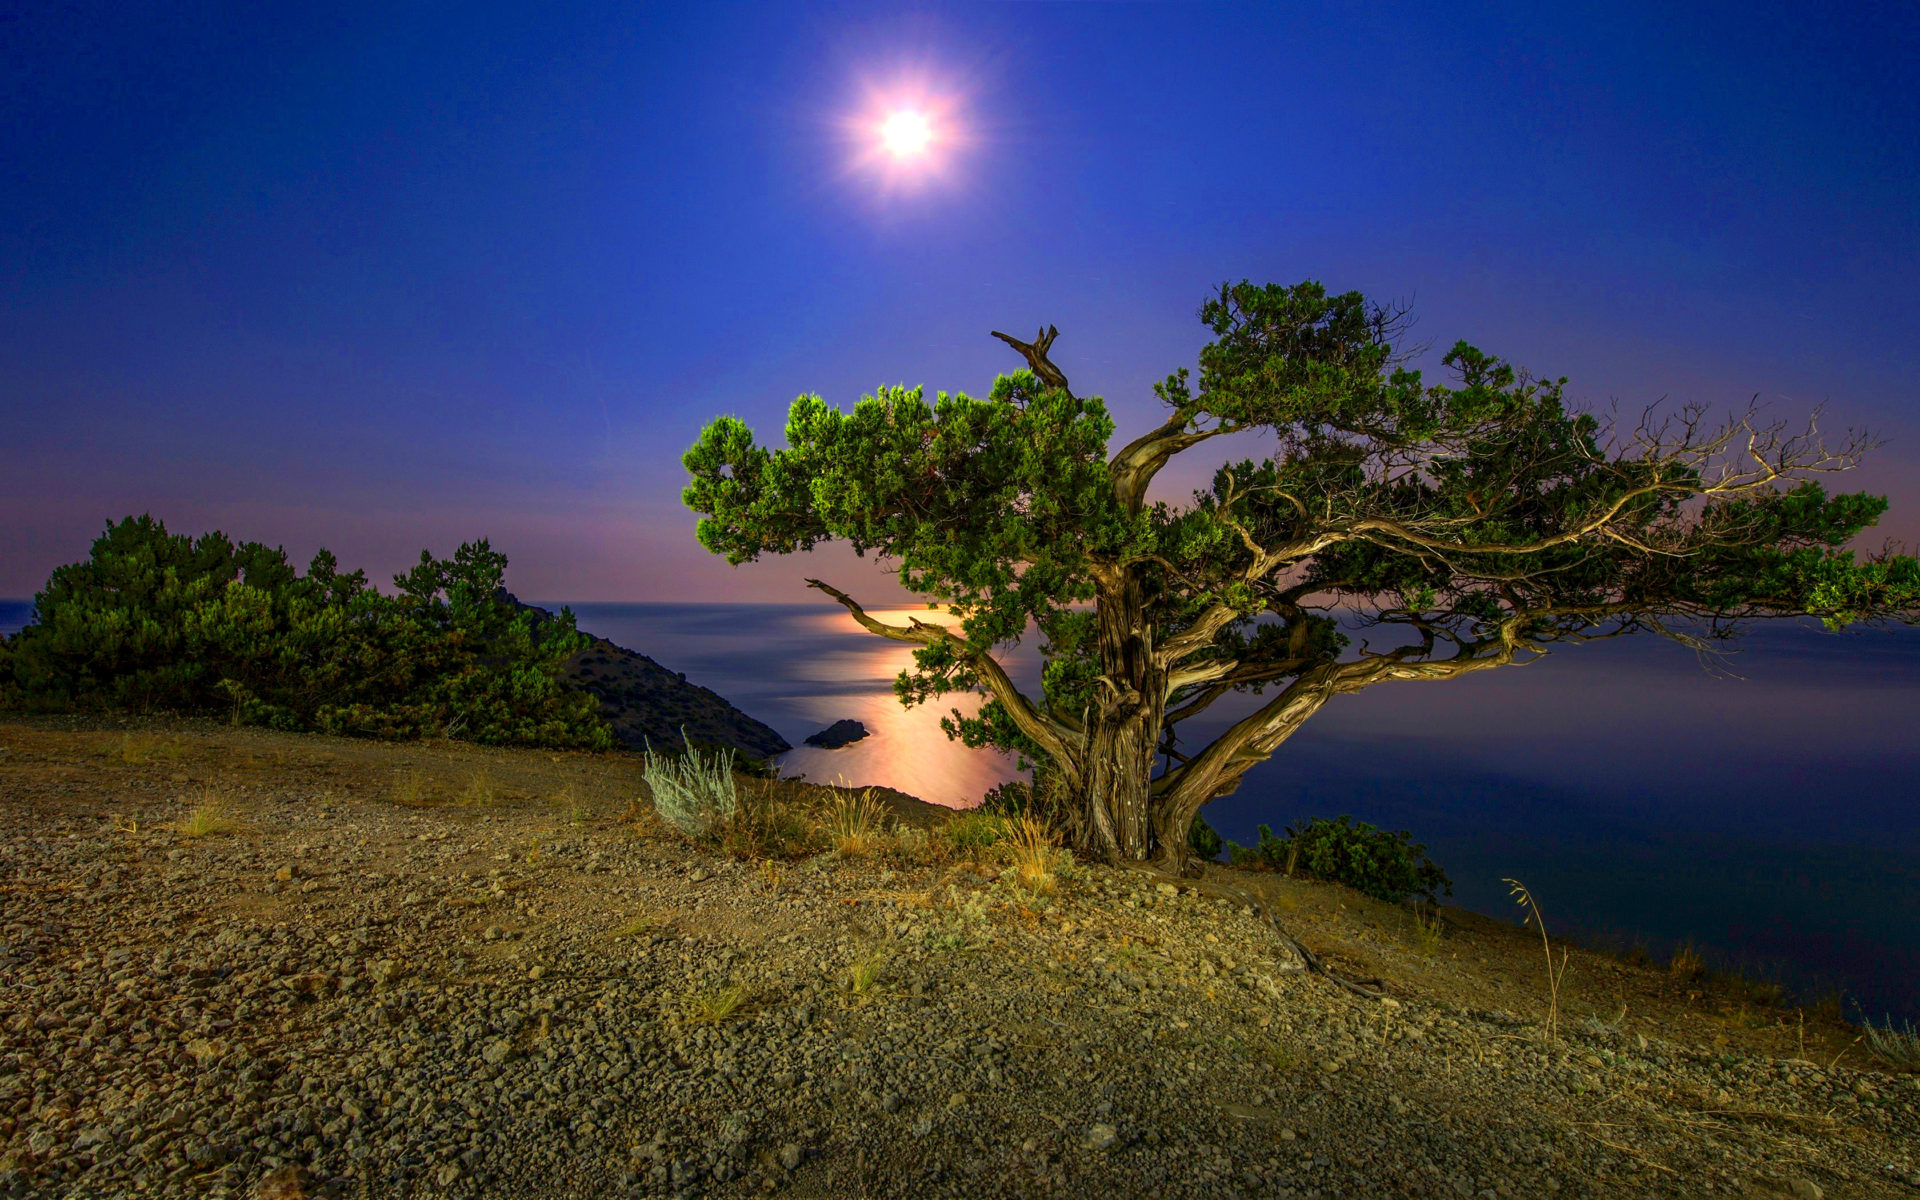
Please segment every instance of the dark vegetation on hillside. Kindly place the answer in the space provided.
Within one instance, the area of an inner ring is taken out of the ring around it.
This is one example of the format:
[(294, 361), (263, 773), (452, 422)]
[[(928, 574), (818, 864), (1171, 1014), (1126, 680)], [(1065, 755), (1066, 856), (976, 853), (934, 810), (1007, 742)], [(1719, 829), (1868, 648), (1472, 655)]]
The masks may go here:
[(34, 622), (0, 644), (0, 707), (22, 710), (218, 713), (238, 724), (384, 738), (445, 736), (485, 743), (599, 749), (649, 740), (657, 747), (678, 746), (684, 727), (688, 737), (764, 755), (788, 748), (778, 734), (649, 659), (578, 632), (571, 612), (550, 613), (518, 604), (502, 587), (507, 559), (484, 541), (462, 544), (448, 560), (424, 552), (415, 568), (395, 577), (391, 596), (370, 585), (363, 571), (341, 572), (336, 558), (323, 548), (301, 575), (282, 549), (210, 532), (197, 538), (170, 533), (160, 521), (143, 516), (109, 524), (85, 561), (57, 568), (35, 600)]

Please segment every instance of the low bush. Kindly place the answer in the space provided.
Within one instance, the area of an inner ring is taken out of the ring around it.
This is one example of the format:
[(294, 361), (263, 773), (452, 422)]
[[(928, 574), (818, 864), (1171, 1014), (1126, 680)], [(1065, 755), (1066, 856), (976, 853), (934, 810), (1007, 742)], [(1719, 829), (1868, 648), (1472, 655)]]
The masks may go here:
[(1292, 875), (1299, 848), (1289, 840), (1275, 837), (1269, 826), (1262, 824), (1257, 827), (1257, 841), (1254, 846), (1244, 847), (1228, 842), (1226, 846), (1230, 861), (1236, 866), (1277, 871)]
[(209, 533), (197, 538), (169, 533), (163, 523), (144, 515), (109, 524), (85, 561), (58, 567), (35, 599), (34, 622), (0, 643), (0, 707), (53, 711), (121, 709), (220, 713), (237, 724), (382, 737), (451, 736), (484, 743), (609, 748), (615, 743), (595, 698), (562, 679), (565, 661), (586, 644), (567, 611), (549, 619), (517, 606), (503, 588), (506, 559), (483, 541), (461, 545), (450, 560), (428, 553), (384, 595), (359, 571), (345, 573), (323, 548), (300, 575), (280, 548)]
[(1375, 898), (1397, 904), (1414, 895), (1432, 900), (1442, 893), (1451, 895), (1451, 882), (1439, 866), (1426, 856), (1424, 844), (1413, 842), (1409, 831), (1386, 831), (1343, 815), (1335, 819), (1317, 818), (1298, 828), (1288, 827), (1284, 838), (1275, 838), (1269, 826), (1258, 826), (1259, 843), (1250, 848), (1230, 846), (1231, 859), (1237, 865), (1276, 870), (1303, 871), (1316, 879), (1343, 884)]

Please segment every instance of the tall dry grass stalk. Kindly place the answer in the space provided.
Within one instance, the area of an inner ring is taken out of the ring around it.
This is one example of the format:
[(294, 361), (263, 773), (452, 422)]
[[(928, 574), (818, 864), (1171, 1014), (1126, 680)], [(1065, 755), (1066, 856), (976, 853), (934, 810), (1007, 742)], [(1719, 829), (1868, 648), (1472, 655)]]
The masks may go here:
[(1534, 924), (1541, 933), (1547, 971), (1548, 987), (1548, 1016), (1546, 1028), (1546, 1039), (1550, 1045), (1557, 1039), (1558, 993), (1568, 964), (1568, 952), (1563, 949), (1557, 967), (1545, 928), (1543, 915), (1529, 889), (1516, 879), (1507, 878), (1502, 881), (1508, 884), (1513, 898), (1527, 913), (1526, 923)]

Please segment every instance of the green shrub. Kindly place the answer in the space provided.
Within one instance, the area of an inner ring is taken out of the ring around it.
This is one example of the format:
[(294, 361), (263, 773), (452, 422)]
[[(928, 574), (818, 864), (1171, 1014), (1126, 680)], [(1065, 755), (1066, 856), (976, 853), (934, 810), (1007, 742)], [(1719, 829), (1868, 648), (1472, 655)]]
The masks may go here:
[(957, 813), (940, 827), (941, 834), (957, 852), (974, 852), (988, 848), (1003, 839), (1008, 831), (1008, 817), (977, 808)]
[(1189, 829), (1188, 838), (1190, 848), (1197, 856), (1206, 861), (1213, 861), (1219, 858), (1224, 845), (1222, 838), (1201, 815), (1196, 814)]
[(655, 753), (649, 745), (645, 755), (644, 776), (657, 812), (666, 822), (690, 837), (709, 839), (720, 837), (731, 825), (739, 809), (733, 770), (733, 753), (730, 749), (706, 752), (692, 747), (676, 758)]
[(977, 810), (1015, 822), (1030, 815), (1064, 840), (1072, 841), (1077, 824), (1077, 814), (1071, 798), (1063, 788), (1043, 774), (1033, 782), (1018, 780), (1006, 782), (989, 789)]
[(1298, 869), (1320, 880), (1342, 883), (1370, 896), (1396, 904), (1416, 895), (1432, 900), (1438, 891), (1451, 895), (1451, 883), (1441, 868), (1425, 855), (1426, 846), (1413, 842), (1409, 831), (1386, 831), (1343, 815), (1336, 819), (1316, 818), (1298, 829), (1288, 827), (1285, 838), (1275, 838), (1267, 825), (1258, 826), (1259, 842), (1252, 848), (1229, 847), (1234, 864), (1270, 869)]
[(1291, 843), (1285, 839), (1275, 838), (1269, 826), (1262, 824), (1256, 827), (1258, 842), (1253, 847), (1243, 847), (1230, 842), (1226, 844), (1230, 861), (1237, 866), (1286, 872), (1291, 875), (1293, 867)]
[(586, 644), (567, 611), (547, 620), (515, 605), (502, 586), (506, 559), (484, 541), (462, 545), (448, 561), (423, 554), (390, 596), (369, 585), (363, 572), (340, 573), (335, 557), (322, 549), (301, 576), (278, 547), (233, 542), (217, 531), (197, 538), (169, 533), (162, 523), (144, 516), (109, 524), (85, 561), (57, 568), (35, 600), (34, 622), (0, 644), (0, 705), (40, 710), (115, 709), (221, 713), (242, 724), (380, 737), (448, 736), (486, 743), (609, 748), (614, 742), (593, 697), (568, 686), (561, 674), (565, 661)]

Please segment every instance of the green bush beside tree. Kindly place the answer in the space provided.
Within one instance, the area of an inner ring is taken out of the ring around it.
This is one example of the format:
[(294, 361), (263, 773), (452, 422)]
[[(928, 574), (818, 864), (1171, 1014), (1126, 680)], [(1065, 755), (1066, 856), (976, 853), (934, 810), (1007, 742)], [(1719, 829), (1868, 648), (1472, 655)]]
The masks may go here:
[(1426, 855), (1426, 846), (1413, 842), (1409, 831), (1386, 831), (1366, 822), (1355, 823), (1346, 814), (1334, 819), (1316, 818), (1297, 828), (1288, 826), (1285, 838), (1276, 838), (1268, 825), (1257, 826), (1258, 842), (1250, 848), (1227, 843), (1230, 859), (1236, 866), (1303, 872), (1317, 879), (1344, 884), (1377, 899), (1397, 904), (1415, 895), (1433, 901), (1439, 893), (1451, 894), (1451, 883), (1443, 870)]
[(515, 604), (502, 587), (506, 560), (485, 541), (463, 544), (449, 560), (425, 552), (388, 596), (369, 584), (363, 571), (342, 573), (333, 554), (321, 549), (302, 576), (279, 547), (233, 541), (217, 531), (196, 538), (171, 532), (146, 515), (109, 524), (86, 560), (57, 568), (35, 600), (34, 621), (0, 644), (0, 706), (35, 711), (221, 712), (238, 723), (376, 737), (451, 736), (484, 743), (608, 749), (614, 741), (593, 697), (570, 686), (561, 675), (566, 660), (586, 645), (569, 611), (548, 619)]

